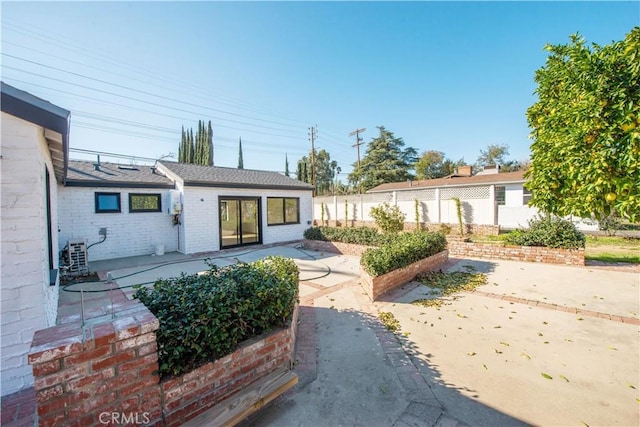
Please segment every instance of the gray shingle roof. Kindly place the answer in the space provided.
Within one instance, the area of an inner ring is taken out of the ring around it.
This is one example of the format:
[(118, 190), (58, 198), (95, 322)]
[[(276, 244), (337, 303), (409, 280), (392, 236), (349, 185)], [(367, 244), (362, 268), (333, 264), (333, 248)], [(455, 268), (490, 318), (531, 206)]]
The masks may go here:
[(101, 162), (96, 171), (95, 162), (89, 161), (84, 161), (70, 160), (68, 164), (67, 176), (66, 180), (68, 186), (95, 186), (112, 187), (123, 186), (127, 187), (172, 188), (174, 187), (172, 180), (159, 173), (153, 173), (150, 166), (139, 165), (133, 166), (129, 165)]
[(525, 182), (524, 171), (517, 171), (515, 172), (509, 172), (494, 174), (478, 175), (467, 177), (458, 176), (415, 181), (386, 183), (379, 185), (367, 191), (367, 193), (371, 193), (391, 191), (413, 190), (425, 188), (445, 187), (467, 185), (477, 185), (496, 184), (516, 182)]
[(311, 185), (273, 171), (268, 171), (197, 165), (163, 161), (159, 163), (160, 169), (165, 168), (182, 179), (185, 185), (198, 186), (224, 187), (247, 188), (261, 188), (311, 190), (314, 188)]

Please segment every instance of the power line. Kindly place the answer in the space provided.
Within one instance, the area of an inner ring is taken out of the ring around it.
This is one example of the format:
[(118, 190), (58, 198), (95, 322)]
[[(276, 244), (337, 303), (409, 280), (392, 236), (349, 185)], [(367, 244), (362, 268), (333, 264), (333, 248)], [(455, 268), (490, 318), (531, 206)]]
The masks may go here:
[(362, 129), (357, 129), (348, 134), (350, 137), (355, 135), (356, 139), (356, 143), (351, 147), (357, 147), (357, 175), (359, 193), (360, 191), (360, 145), (362, 145), (362, 140), (359, 136), (361, 132), (362, 133), (367, 130), (365, 129), (367, 128), (360, 128)]
[[(29, 26), (26, 28), (15, 24), (15, 21), (9, 22), (5, 21), (3, 24), (3, 29), (7, 29), (24, 35), (31, 38), (62, 47), (66, 49), (78, 52), (83, 55), (101, 61), (111, 64), (117, 68), (127, 69), (139, 75), (141, 71), (146, 76), (150, 76), (154, 77), (158, 80), (170, 83), (173, 86), (180, 86), (197, 90), (199, 95), (205, 92), (219, 98), (224, 98), (228, 99), (227, 104), (231, 105), (236, 104), (236, 107), (265, 114), (274, 116), (272, 107), (265, 107), (255, 106), (249, 103), (242, 101), (235, 100), (231, 97), (195, 85), (188, 81), (181, 81), (180, 78), (173, 76), (163, 76), (154, 70), (150, 70), (139, 67), (134, 67), (122, 62), (120, 59), (98, 54), (92, 54), (84, 48), (53, 37), (49, 31), (47, 34), (39, 33)], [(45, 52), (19, 45), (3, 39), (3, 43), (7, 43), (15, 45), (24, 49), (34, 50), (33, 51), (69, 62), (75, 63), (105, 72), (105, 70), (80, 62), (72, 61), (67, 58), (60, 58)], [(304, 121), (300, 120), (282, 117), (291, 122), (304, 123)], [(295, 127), (302, 128), (302, 125), (293, 125), (272, 121), (272, 122)], [(131, 76), (122, 76), (130, 80)], [(109, 71), (107, 72), (111, 74), (116, 74)], [(115, 67), (109, 67), (110, 70)]]

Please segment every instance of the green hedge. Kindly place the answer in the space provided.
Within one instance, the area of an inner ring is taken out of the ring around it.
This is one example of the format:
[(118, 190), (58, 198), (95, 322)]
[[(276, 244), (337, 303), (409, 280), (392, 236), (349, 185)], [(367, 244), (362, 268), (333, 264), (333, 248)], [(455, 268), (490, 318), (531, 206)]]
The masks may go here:
[(571, 221), (549, 216), (550, 217), (541, 217), (530, 220), (528, 229), (518, 229), (508, 234), (505, 240), (507, 244), (523, 246), (543, 246), (551, 248), (574, 249), (584, 248), (586, 239), (583, 233), (579, 231)]
[(360, 262), (366, 272), (373, 276), (379, 276), (388, 272), (408, 266), (408, 265), (443, 251), (447, 245), (445, 236), (439, 233), (419, 231), (417, 232), (404, 233), (396, 235), (390, 243), (381, 246), (377, 248), (368, 248), (363, 254)]
[(160, 326), (157, 336), (161, 376), (178, 375), (188, 372), (203, 364), (232, 353), (242, 341), (257, 336), (274, 328), (284, 326), (290, 320), (297, 300), (299, 271), (293, 260), (280, 257), (270, 257), (247, 264), (243, 263), (221, 268), (211, 265), (207, 275), (183, 275), (177, 278), (156, 281), (152, 288), (137, 287), (135, 295), (159, 320)]
[(376, 229), (371, 227), (312, 227), (304, 231), (304, 239), (313, 240), (329, 241), (356, 244), (371, 246), (379, 246), (388, 243), (393, 240), (394, 236), (381, 233)]

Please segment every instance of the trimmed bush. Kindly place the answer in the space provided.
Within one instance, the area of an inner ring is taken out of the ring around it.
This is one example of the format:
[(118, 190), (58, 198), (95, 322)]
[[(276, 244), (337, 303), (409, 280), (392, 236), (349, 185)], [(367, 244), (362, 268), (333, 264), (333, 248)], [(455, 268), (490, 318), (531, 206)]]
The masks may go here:
[(233, 352), (241, 342), (286, 324), (291, 318), (297, 300), (299, 271), (293, 260), (280, 257), (268, 257), (262, 260), (247, 264), (243, 263), (221, 268), (209, 264), (210, 270), (205, 274), (183, 275), (177, 278), (156, 281), (152, 288), (137, 286), (135, 296), (158, 318), (160, 326), (157, 332), (157, 338), (161, 376), (180, 375)]
[(529, 228), (515, 230), (507, 235), (505, 241), (507, 244), (523, 246), (543, 246), (551, 248), (574, 249), (584, 248), (586, 239), (583, 233), (578, 230), (572, 222), (564, 219), (549, 216), (536, 218), (529, 221)]
[(397, 233), (403, 230), (406, 216), (397, 205), (391, 205), (387, 202), (384, 203), (376, 207), (370, 209), (370, 215), (374, 220), (377, 227), (385, 233)]
[(370, 227), (352, 227), (348, 228), (344, 227), (312, 227), (304, 231), (304, 238), (310, 240), (331, 241), (336, 242), (356, 244), (367, 246), (378, 246), (387, 243), (393, 239), (393, 236), (382, 234), (377, 229)]
[(380, 247), (367, 249), (362, 255), (360, 263), (367, 273), (373, 276), (379, 276), (394, 270), (402, 268), (423, 259), (436, 254), (444, 250), (447, 244), (446, 239), (443, 234), (430, 232), (413, 232), (395, 235), (391, 242)]

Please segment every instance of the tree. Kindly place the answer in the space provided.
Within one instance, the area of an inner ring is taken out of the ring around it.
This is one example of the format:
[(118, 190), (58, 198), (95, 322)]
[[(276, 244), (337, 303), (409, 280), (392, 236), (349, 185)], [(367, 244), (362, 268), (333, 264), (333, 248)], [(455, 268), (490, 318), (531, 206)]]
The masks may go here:
[(288, 157), (289, 156), (285, 155), (285, 176), (290, 176), (289, 167)]
[(349, 181), (360, 187), (365, 191), (383, 183), (405, 181), (413, 178), (413, 175), (409, 172), (416, 160), (417, 152), (413, 147), (402, 148), (405, 146), (403, 139), (394, 137), (393, 133), (387, 130), (383, 126), (379, 126), (379, 136), (371, 140), (368, 145), (366, 152), (360, 163), (360, 167), (355, 163), (353, 172), (349, 174)]
[(475, 167), (479, 170), (486, 166), (497, 165), (503, 165), (507, 162), (506, 158), (509, 154), (509, 147), (506, 145), (489, 145), (486, 150), (480, 150), (480, 154), (476, 161)]
[(243, 160), (242, 143), (240, 137), (239, 142), (239, 150), (238, 165), (237, 169), (244, 169)]
[(211, 120), (206, 128), (204, 121), (199, 121), (197, 131), (194, 139), (193, 128), (185, 131), (183, 125), (181, 141), (178, 152), (178, 161), (184, 163), (191, 163), (205, 165), (213, 165), (213, 144)]
[(640, 221), (640, 27), (634, 27), (624, 40), (603, 46), (595, 44), (587, 46), (584, 39), (576, 34), (570, 37), (570, 43), (563, 45), (548, 45), (544, 48), (550, 53), (544, 66), (535, 73), (538, 101), (527, 110), (527, 120), (532, 131), (531, 164), (525, 176), (530, 180), (525, 186), (533, 192), (530, 204), (545, 212), (561, 216), (571, 215), (601, 219), (615, 213), (633, 222)]
[(420, 157), (414, 165), (417, 179), (431, 179), (444, 177), (455, 173), (457, 167), (465, 164), (464, 159), (461, 159), (455, 162), (445, 157), (443, 152), (433, 150), (429, 150), (422, 153)]
[[(314, 158), (315, 162), (315, 181), (317, 194), (325, 194), (330, 192), (335, 174), (335, 170), (337, 166), (337, 162), (330, 159), (330, 155), (326, 150), (322, 149), (315, 152)], [(311, 161), (312, 156), (310, 151), (309, 156), (303, 156), (298, 162), (297, 175), (297, 179), (311, 184), (311, 170), (312, 166)]]

